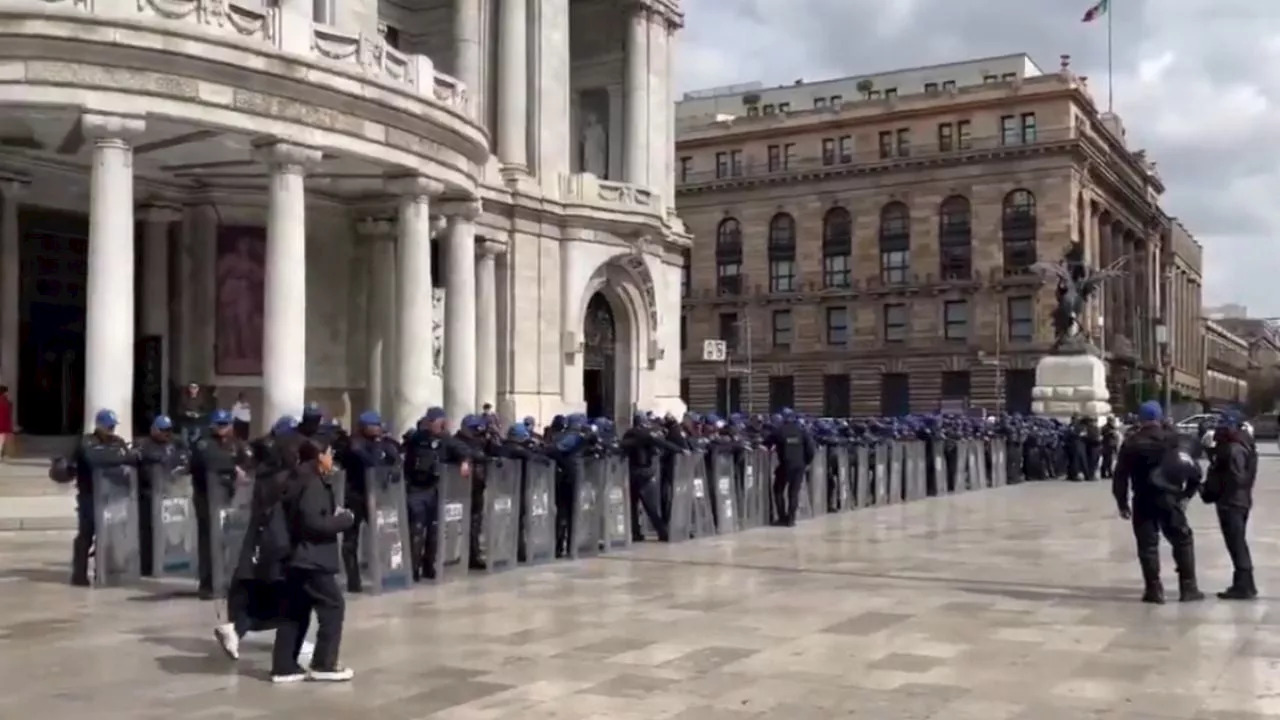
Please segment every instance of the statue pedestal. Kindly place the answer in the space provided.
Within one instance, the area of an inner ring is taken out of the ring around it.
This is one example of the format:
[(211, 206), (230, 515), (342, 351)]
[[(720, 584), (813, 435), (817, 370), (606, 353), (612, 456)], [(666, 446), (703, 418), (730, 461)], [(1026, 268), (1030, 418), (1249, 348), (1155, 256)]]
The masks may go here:
[(1032, 412), (1036, 415), (1067, 421), (1073, 416), (1100, 418), (1111, 415), (1110, 395), (1106, 383), (1106, 366), (1100, 358), (1091, 354), (1071, 354), (1067, 355), (1048, 355), (1039, 361), (1036, 368), (1036, 382), (1032, 395)]

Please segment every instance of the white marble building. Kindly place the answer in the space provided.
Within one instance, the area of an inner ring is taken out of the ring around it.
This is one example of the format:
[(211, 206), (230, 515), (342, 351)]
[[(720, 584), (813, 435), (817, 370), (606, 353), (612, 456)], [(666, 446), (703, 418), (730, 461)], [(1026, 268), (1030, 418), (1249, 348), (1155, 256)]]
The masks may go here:
[[(114, 408), (129, 427), (136, 383), (157, 394), (187, 380), (215, 385), (224, 407), (241, 391), (253, 402), (258, 426), (315, 400), (344, 418), (374, 407), (403, 429), (435, 403), (458, 415), (492, 402), (508, 418), (588, 409), (627, 418), (633, 408), (678, 412), (681, 249), (690, 242), (674, 213), (672, 37), (683, 21), (675, 0), (50, 0), (0, 0), (0, 372), (16, 397), (19, 421), (33, 432), (69, 432), (89, 423), (96, 408)], [(154, 339), (154, 357), (139, 362), (134, 343)]]

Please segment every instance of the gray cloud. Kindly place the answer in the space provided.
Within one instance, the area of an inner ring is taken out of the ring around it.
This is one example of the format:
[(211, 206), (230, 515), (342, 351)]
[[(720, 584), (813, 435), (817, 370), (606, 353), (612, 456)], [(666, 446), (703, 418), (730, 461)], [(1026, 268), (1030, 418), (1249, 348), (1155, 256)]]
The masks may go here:
[[(1168, 213), (1178, 216), (1206, 247), (1206, 303), (1241, 302), (1258, 315), (1280, 316), (1280, 298), (1268, 291), (1280, 274), (1280, 202), (1272, 194), (1280, 191), (1280, 78), (1272, 69), (1280, 64), (1280, 5), (1246, 0), (1116, 0), (1112, 3), (1114, 91), (1116, 109), (1125, 122), (1131, 147), (1147, 148), (1167, 186), (1164, 204)], [(1056, 68), (1059, 54), (1071, 54), (1073, 69), (1089, 76), (1097, 103), (1106, 104), (1106, 23), (1081, 24), (1080, 19), (1091, 0), (985, 0), (981, 2), (928, 0), (683, 0), (688, 25), (681, 35), (676, 81), (681, 90), (757, 80), (774, 85), (802, 78), (811, 80), (1026, 51), (1047, 71)]]

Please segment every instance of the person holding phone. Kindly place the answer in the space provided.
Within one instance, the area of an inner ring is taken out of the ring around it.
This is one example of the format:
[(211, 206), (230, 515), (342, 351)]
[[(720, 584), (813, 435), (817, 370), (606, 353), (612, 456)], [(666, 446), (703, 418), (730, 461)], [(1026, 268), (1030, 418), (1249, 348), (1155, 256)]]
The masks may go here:
[[(286, 570), (283, 621), (277, 630), (272, 656), (272, 683), (288, 683), (300, 681), (344, 682), (353, 679), (354, 672), (337, 664), (345, 615), (345, 600), (336, 579), (340, 566), (339, 535), (351, 529), (355, 519), (350, 511), (337, 505), (332, 484), (334, 462), (331, 448), (309, 440), (302, 443), (298, 450), (299, 465), (293, 474), (283, 498), (292, 547)], [(313, 611), (318, 625), (310, 669), (305, 672), (297, 662)]]

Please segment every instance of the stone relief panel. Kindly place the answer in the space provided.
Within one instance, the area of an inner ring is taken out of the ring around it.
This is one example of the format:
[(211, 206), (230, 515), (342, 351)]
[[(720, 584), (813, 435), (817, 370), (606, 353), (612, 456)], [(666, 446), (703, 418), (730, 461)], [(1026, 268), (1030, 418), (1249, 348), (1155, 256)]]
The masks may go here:
[(218, 229), (215, 265), (215, 340), (214, 345), (215, 373), (224, 376), (256, 376), (262, 373), (263, 351), (262, 334), (263, 328), (265, 229), (251, 226), (223, 226)]
[[(641, 292), (646, 308), (650, 337), (657, 337), (657, 333), (660, 326), (655, 283), (652, 275), (645, 260), (645, 255), (642, 247), (620, 257), (619, 262), (633, 277)], [(640, 348), (641, 353), (647, 352), (645, 348)]]

